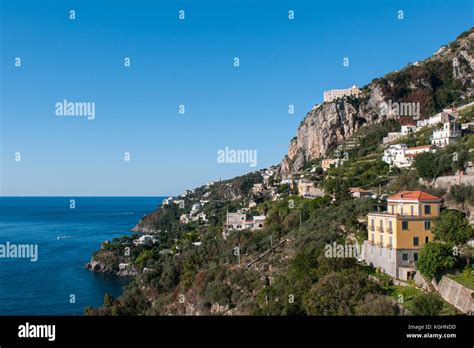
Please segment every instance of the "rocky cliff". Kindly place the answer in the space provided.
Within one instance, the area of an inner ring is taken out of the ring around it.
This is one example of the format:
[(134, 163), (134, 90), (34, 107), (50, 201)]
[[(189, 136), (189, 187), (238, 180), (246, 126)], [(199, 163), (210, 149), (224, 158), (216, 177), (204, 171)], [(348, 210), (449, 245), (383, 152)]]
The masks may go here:
[(448, 45), (442, 47), (431, 57), (421, 62), (410, 64), (402, 70), (388, 74), (381, 78), (375, 79), (369, 84), (361, 89), (361, 93), (358, 98), (348, 97), (319, 105), (307, 114), (301, 123), (294, 138), (290, 142), (288, 153), (283, 159), (280, 167), (281, 175), (286, 176), (291, 173), (295, 173), (303, 169), (308, 162), (326, 156), (330, 150), (335, 148), (340, 142), (349, 138), (361, 127), (373, 124), (388, 118), (399, 118), (405, 115), (392, 109), (386, 109), (387, 103), (418, 103), (420, 112), (415, 118), (425, 118), (453, 104), (461, 102), (472, 97), (473, 93), (474, 49), (474, 27), (462, 34), (454, 41)]

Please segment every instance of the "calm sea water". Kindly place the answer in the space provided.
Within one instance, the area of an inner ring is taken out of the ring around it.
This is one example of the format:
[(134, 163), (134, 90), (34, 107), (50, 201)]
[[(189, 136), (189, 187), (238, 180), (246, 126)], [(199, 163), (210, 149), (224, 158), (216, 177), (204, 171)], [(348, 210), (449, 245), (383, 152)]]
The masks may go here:
[[(89, 261), (93, 252), (99, 248), (102, 242), (128, 233), (143, 215), (152, 211), (162, 202), (162, 197), (0, 197), (0, 243), (38, 244), (38, 259), (35, 263), (27, 259), (0, 258), (0, 315), (82, 315), (85, 307), (89, 305), (96, 306), (102, 304), (104, 293), (120, 294), (125, 281), (115, 276), (94, 273), (84, 268), (85, 263)], [(69, 209), (70, 199), (75, 199), (76, 209)], [(71, 295), (75, 295), (75, 303), (70, 303)]]

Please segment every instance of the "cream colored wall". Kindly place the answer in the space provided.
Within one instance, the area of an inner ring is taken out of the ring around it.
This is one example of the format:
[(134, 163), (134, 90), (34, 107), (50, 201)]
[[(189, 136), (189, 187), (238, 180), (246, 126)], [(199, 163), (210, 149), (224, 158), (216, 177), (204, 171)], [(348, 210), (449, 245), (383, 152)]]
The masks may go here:
[[(368, 214), (368, 240), (372, 242), (372, 233), (374, 233), (374, 243), (380, 243), (380, 221), (382, 221), (383, 227), (383, 246), (388, 247), (391, 236), (392, 238), (392, 248), (396, 248), (396, 240), (395, 235), (397, 223), (395, 217), (386, 216), (378, 215), (374, 215)], [(389, 221), (392, 221), (392, 233), (389, 232)], [(374, 220), (374, 230), (372, 231), (371, 221)]]
[[(440, 207), (441, 203), (423, 203), (425, 202), (417, 203), (393, 203), (389, 202), (387, 209), (388, 213), (390, 213), (411, 216), (411, 207), (413, 207), (413, 216), (430, 217), (436, 217), (439, 215)], [(431, 214), (428, 215), (424, 213), (424, 208), (425, 204), (431, 206)]]

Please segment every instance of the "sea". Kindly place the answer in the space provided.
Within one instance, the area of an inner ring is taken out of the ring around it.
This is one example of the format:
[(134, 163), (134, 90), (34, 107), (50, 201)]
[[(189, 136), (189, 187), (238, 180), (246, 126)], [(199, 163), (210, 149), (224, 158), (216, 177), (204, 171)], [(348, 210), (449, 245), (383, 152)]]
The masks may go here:
[[(0, 197), (0, 247), (24, 245), (29, 245), (29, 254), (24, 248), (23, 259), (0, 253), (0, 315), (84, 315), (84, 308), (88, 306), (100, 306), (106, 292), (118, 297), (122, 292), (122, 288), (130, 280), (113, 275), (96, 273), (85, 268), (85, 264), (90, 261), (93, 251), (100, 249), (101, 242), (125, 235), (131, 235), (130, 231), (144, 215), (156, 209), (165, 197)], [(37, 255), (33, 256), (36, 247)]]

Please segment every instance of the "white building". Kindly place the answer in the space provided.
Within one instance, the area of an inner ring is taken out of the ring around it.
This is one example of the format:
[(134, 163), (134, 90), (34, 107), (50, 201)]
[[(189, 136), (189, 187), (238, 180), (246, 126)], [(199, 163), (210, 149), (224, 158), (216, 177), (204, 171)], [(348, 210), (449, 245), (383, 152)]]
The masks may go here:
[(278, 184), (281, 185), (289, 185), (292, 190), (294, 186), (294, 180), (290, 178), (285, 178), (287, 179), (282, 179), (280, 183)]
[(258, 194), (263, 192), (264, 188), (262, 183), (257, 183), (253, 185), (252, 189), (252, 193), (254, 194)]
[(168, 197), (168, 198), (163, 200), (162, 204), (165, 205), (169, 205), (173, 204), (174, 200), (173, 197)]
[(444, 147), (448, 145), (456, 143), (458, 138), (461, 136), (461, 125), (457, 121), (457, 116), (448, 115), (445, 117), (443, 117), (442, 127), (434, 130), (432, 135), (432, 139), (431, 141), (432, 145), (439, 147)]
[(180, 217), (179, 221), (181, 225), (182, 224), (187, 224), (189, 221), (189, 216), (186, 214), (181, 214)]
[(243, 226), (246, 219), (246, 214), (238, 212), (236, 213), (227, 213), (226, 220), (226, 226), (230, 229), (243, 229)]
[(202, 206), (201, 203), (195, 203), (194, 205), (193, 203), (191, 210), (190, 215), (192, 215), (196, 213), (200, 210)]
[(363, 198), (365, 197), (376, 198), (376, 195), (370, 191), (368, 190), (363, 189), (359, 187), (351, 187), (350, 190), (351, 196), (354, 198)]
[(449, 116), (458, 118), (457, 117), (457, 112), (473, 105), (474, 105), (474, 101), (470, 103), (459, 107), (460, 108), (450, 109), (451, 108), (445, 109), (441, 112), (429, 118), (424, 120), (420, 120), (417, 122), (417, 126), (420, 127), (434, 126), (440, 123), (444, 123)]
[(137, 246), (142, 245), (150, 245), (154, 244), (157, 240), (154, 236), (150, 235), (143, 235), (137, 239), (133, 240), (133, 244)]
[(209, 221), (208, 220), (205, 213), (204, 212), (200, 212), (200, 213), (193, 217), (192, 220), (195, 221), (200, 221), (205, 223)]
[(339, 89), (329, 90), (324, 92), (324, 102), (330, 102), (337, 99), (342, 98), (346, 96), (353, 96), (357, 98), (358, 98), (361, 91), (360, 90), (357, 85), (355, 85), (350, 88), (346, 89)]
[(243, 229), (258, 230), (264, 228), (265, 222), (265, 216), (255, 216), (250, 219), (246, 220), (246, 214), (237, 212), (238, 213), (227, 213), (226, 224), (226, 229), (229, 230), (245, 230)]
[(405, 136), (416, 131), (417, 128), (416, 125), (403, 125), (402, 127), (401, 125), (401, 130), (400, 132), (402, 136)]
[(431, 145), (427, 145), (409, 148), (408, 148), (406, 144), (395, 144), (397, 145), (392, 145), (384, 151), (384, 155), (382, 158), (382, 160), (392, 166), (400, 168), (408, 168), (413, 164), (413, 160), (418, 154), (426, 152), (430, 152), (434, 151), (433, 146)]
[(346, 160), (347, 159), (336, 158), (334, 159), (323, 159), (321, 163), (321, 166), (324, 172), (331, 168), (338, 168), (338, 167), (343, 165)]
[(405, 154), (405, 150), (408, 148), (406, 144), (394, 144), (396, 145), (391, 145), (385, 150), (383, 155), (382, 160), (387, 163), (391, 166), (400, 167), (398, 168), (409, 167), (412, 163), (408, 163)]
[(417, 155), (421, 153), (428, 152), (434, 152), (434, 149), (432, 145), (422, 145), (424, 146), (420, 146), (409, 148), (408, 147), (405, 151), (405, 156), (411, 157), (415, 157)]
[(264, 228), (265, 222), (266, 217), (262, 215), (260, 216), (254, 216), (253, 219), (253, 225), (252, 229), (255, 230), (259, 230), (263, 228)]

